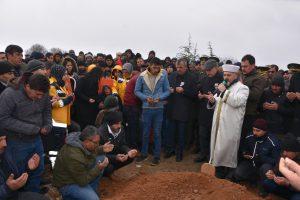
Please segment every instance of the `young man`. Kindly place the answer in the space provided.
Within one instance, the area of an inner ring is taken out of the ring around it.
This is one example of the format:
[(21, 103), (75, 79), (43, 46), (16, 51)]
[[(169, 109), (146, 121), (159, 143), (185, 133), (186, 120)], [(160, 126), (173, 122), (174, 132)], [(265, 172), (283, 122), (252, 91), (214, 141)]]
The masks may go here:
[(157, 165), (160, 161), (161, 139), (161, 129), (163, 118), (163, 109), (164, 105), (163, 101), (168, 97), (170, 93), (169, 82), (166, 73), (162, 69), (162, 65), (161, 60), (155, 57), (150, 62), (150, 64), (147, 70), (140, 74), (135, 87), (135, 94), (143, 103), (142, 107), (143, 109), (142, 113), (143, 125), (143, 138), (141, 156), (137, 160), (137, 162), (141, 162), (148, 158), (148, 149), (150, 130), (152, 126), (154, 133), (154, 157), (152, 161), (152, 165)]
[(264, 90), (267, 86), (267, 82), (265, 78), (260, 75), (259, 74), (256, 69), (255, 61), (255, 57), (251, 55), (245, 55), (242, 59), (241, 65), (242, 75), (242, 81), (249, 89), (249, 96), (247, 102), (246, 111), (243, 124), (242, 135), (242, 139), (251, 131), (253, 122), (257, 117), (257, 105), (262, 94)]
[(50, 132), (52, 127), (51, 112), (51, 102), (48, 94), (50, 85), (48, 78), (40, 74), (36, 74), (26, 78), (24, 78), (24, 83), (20, 83), (18, 88), (9, 87), (0, 95), (0, 128), (7, 137), (8, 143), (7, 151), (13, 155), (18, 168), (25, 171), (23, 163), (30, 157), (32, 156), (33, 152), (37, 153), (40, 158), (40, 163), (36, 170), (32, 171), (29, 176), (27, 183), (24, 189), (26, 191), (39, 192), (40, 188), (41, 175), (44, 169), (43, 146), (40, 135), (44, 135)]
[(141, 111), (140, 106), (140, 101), (136, 95), (135, 96), (134, 91), (136, 84), (137, 80), (140, 74), (138, 71), (134, 71), (134, 74), (130, 80), (127, 84), (125, 91), (124, 98), (124, 108), (123, 106), (124, 121), (126, 125), (126, 134), (128, 145), (132, 148), (140, 148), (141, 146), (140, 122), (140, 115)]
[(5, 51), (7, 59), (8, 62), (12, 65), (14, 69), (15, 77), (20, 77), (23, 73), (25, 69), (25, 67), (22, 63), (23, 54), (23, 50), (20, 46), (16, 45), (10, 45), (6, 47)]
[(252, 133), (247, 136), (242, 146), (241, 147), (244, 160), (239, 163), (233, 174), (233, 180), (236, 181), (246, 181), (244, 180), (255, 181), (256, 179), (258, 174), (261, 180), (265, 179), (265, 175), (268, 170), (274, 168), (279, 159), (281, 150), (280, 142), (276, 136), (272, 134), (267, 131), (267, 124), (266, 120), (262, 119), (257, 119), (253, 125), (253, 129)]
[(223, 65), (224, 77), (226, 83), (222, 83), (218, 85), (218, 91), (215, 95), (211, 94), (208, 95), (209, 105), (208, 103), (209, 108), (215, 108), (214, 112), (211, 135), (210, 156), (210, 163), (216, 167), (216, 176), (219, 178), (224, 178), (227, 174), (229, 168), (235, 168), (237, 165), (237, 158), (241, 134), (241, 130), (249, 91), (248, 87), (241, 83), (238, 76), (239, 72), (239, 67), (234, 65)]
[(12, 65), (6, 61), (0, 61), (0, 94), (6, 89), (9, 82), (11, 80), (14, 78), (14, 71)]
[(38, 166), (40, 161), (40, 157), (36, 154), (35, 154), (24, 163), (26, 171), (19, 169), (14, 160), (14, 156), (5, 150), (7, 146), (6, 141), (6, 136), (1, 136), (0, 139), (0, 195), (0, 199), (11, 199), (24, 200), (29, 199), (42, 200), (46, 200), (47, 198), (37, 193), (30, 192), (26, 192), (22, 191), (22, 190), (27, 182), (30, 173), (35, 170)]
[(109, 161), (103, 154), (112, 150), (111, 148), (106, 146), (99, 147), (100, 136), (97, 128), (92, 126), (88, 126), (81, 132), (76, 132), (68, 135), (66, 139), (66, 143), (59, 152), (58, 156), (55, 163), (53, 174), (53, 185), (58, 187), (64, 199), (93, 200), (99, 200), (98, 193), (99, 181), (102, 176), (104, 168), (108, 165)]
[(114, 172), (116, 170), (131, 163), (136, 156), (137, 154), (137, 150), (135, 149), (131, 149), (127, 146), (125, 138), (125, 132), (121, 124), (122, 124), (122, 113), (117, 111), (115, 112), (109, 112), (105, 117), (105, 122), (99, 129), (100, 137), (101, 139), (100, 144), (103, 145), (110, 145), (113, 147), (112, 151), (106, 154), (108, 158), (109, 162), (109, 164), (105, 170), (104, 175), (108, 176)]
[(286, 93), (284, 87), (284, 80), (282, 76), (277, 75), (272, 78), (270, 85), (271, 84), (269, 88), (264, 91), (262, 95), (258, 104), (258, 110), (262, 116), (267, 121), (268, 125), (268, 130), (272, 133), (278, 135), (278, 134), (282, 135), (288, 132), (290, 127), (289, 126), (290, 122), (293, 117), (293, 112), (291, 104), (286, 97)]

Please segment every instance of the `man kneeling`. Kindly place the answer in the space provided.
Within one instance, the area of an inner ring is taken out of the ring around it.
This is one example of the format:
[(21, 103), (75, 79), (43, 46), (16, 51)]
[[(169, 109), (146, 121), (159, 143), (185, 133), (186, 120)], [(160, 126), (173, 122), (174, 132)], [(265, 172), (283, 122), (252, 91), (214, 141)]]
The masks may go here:
[(58, 187), (62, 195), (64, 200), (72, 199), (81, 200), (97, 200), (99, 199), (97, 191), (99, 185), (99, 181), (102, 176), (104, 169), (109, 163), (108, 159), (103, 155), (104, 148), (99, 146), (100, 137), (97, 128), (92, 126), (87, 126), (81, 133), (79, 132), (69, 134), (66, 139), (66, 143), (60, 150), (55, 163), (53, 174), (53, 182), (54, 186)]
[(132, 162), (134, 158), (135, 158), (137, 154), (137, 150), (133, 149), (129, 149), (125, 141), (125, 134), (124, 130), (121, 125), (122, 121), (122, 113), (120, 112), (111, 112), (106, 115), (105, 119), (105, 123), (99, 128), (99, 131), (101, 139), (100, 143), (105, 145), (103, 146), (111, 145), (112, 149), (107, 149), (107, 152), (110, 151), (106, 156), (107, 156), (109, 160), (109, 164), (105, 170), (103, 175), (107, 176), (111, 175), (114, 171)]
[[(271, 170), (267, 171), (265, 180), (263, 182), (263, 186), (265, 189), (267, 193), (274, 193), (279, 196), (288, 199), (297, 199), (300, 197), (300, 193), (294, 188), (291, 185), (287, 178), (283, 177), (285, 176), (279, 172), (279, 161), (278, 163), (274, 169), (269, 169)], [(289, 133), (284, 137), (283, 142), (282, 148), (283, 150), (282, 157), (291, 159), (292, 160), (298, 163), (299, 163), (300, 153), (300, 145), (296, 137), (292, 134)]]
[(24, 187), (28, 181), (29, 176), (32, 171), (36, 170), (39, 165), (40, 159), (39, 155), (35, 153), (28, 161), (22, 164), (27, 165), (23, 167), (27, 171), (22, 171), (22, 169), (18, 167), (14, 159), (15, 159), (10, 153), (9, 151), (5, 151), (7, 145), (6, 142), (6, 136), (1, 136), (0, 139), (0, 199), (3, 200), (7, 199), (18, 200), (25, 200), (29, 199), (38, 200), (46, 200), (49, 199), (40, 194), (28, 191), (24, 191)]
[(255, 181), (258, 174), (260, 178), (259, 186), (258, 184), (260, 190), (261, 188), (261, 181), (265, 179), (266, 175), (265, 175), (267, 171), (274, 168), (280, 157), (281, 148), (280, 147), (280, 143), (278, 139), (273, 135), (267, 132), (267, 122), (263, 119), (257, 119), (253, 125), (253, 133), (247, 136), (244, 143), (242, 147), (244, 160), (239, 163), (233, 174), (233, 181)]

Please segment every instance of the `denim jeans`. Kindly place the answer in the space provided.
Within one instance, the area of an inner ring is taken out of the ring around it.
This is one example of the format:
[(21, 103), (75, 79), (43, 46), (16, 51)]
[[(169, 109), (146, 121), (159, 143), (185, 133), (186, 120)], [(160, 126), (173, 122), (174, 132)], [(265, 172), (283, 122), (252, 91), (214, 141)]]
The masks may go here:
[(40, 188), (41, 176), (44, 170), (44, 159), (43, 155), (44, 151), (42, 141), (40, 136), (37, 136), (37, 137), (31, 140), (11, 140), (11, 139), (7, 141), (7, 147), (6, 151), (8, 151), (12, 155), (15, 162), (18, 168), (20, 173), (25, 172), (28, 166), (28, 160), (36, 153), (39, 155), (40, 159), (39, 165), (35, 170), (31, 171), (30, 171), (28, 179), (26, 184), (24, 188), (24, 191), (36, 192), (40, 192)]
[(161, 144), (161, 130), (163, 118), (163, 109), (143, 109), (142, 115), (143, 125), (143, 134), (142, 155), (147, 156), (148, 154), (149, 137), (150, 133), (151, 127), (153, 128), (154, 138), (154, 157), (159, 159), (160, 158)]
[[(66, 185), (59, 189), (62, 196), (64, 200), (99, 200), (100, 198), (97, 193), (99, 186), (100, 178), (101, 178), (103, 174), (103, 170), (102, 173), (98, 176), (92, 181), (87, 185), (83, 187), (78, 186), (80, 185), (74, 184)], [(102, 155), (101, 155), (96, 158), (96, 162), (95, 163), (91, 168), (93, 168), (99, 161), (103, 161), (105, 157)]]
[(176, 153), (182, 153), (184, 149), (185, 141), (185, 135), (187, 122), (183, 122), (175, 120), (167, 120), (167, 126), (166, 145), (166, 152), (174, 152), (176, 149)]

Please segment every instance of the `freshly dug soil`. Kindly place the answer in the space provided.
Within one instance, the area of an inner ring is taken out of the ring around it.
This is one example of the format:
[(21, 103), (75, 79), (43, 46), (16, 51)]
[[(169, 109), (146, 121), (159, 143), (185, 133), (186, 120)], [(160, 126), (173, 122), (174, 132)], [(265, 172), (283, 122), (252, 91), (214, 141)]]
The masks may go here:
[(234, 200), (243, 199), (252, 200), (261, 199), (256, 195), (246, 190), (246, 187), (223, 180), (222, 180), (199, 173), (191, 172), (159, 172), (152, 174), (146, 174), (138, 176), (130, 181), (122, 182), (124, 181), (119, 182), (119, 187), (115, 188), (113, 195), (108, 195), (105, 199), (105, 193), (102, 199), (125, 200), (157, 200), (161, 199), (166, 200), (195, 200), (199, 199), (212, 200)]

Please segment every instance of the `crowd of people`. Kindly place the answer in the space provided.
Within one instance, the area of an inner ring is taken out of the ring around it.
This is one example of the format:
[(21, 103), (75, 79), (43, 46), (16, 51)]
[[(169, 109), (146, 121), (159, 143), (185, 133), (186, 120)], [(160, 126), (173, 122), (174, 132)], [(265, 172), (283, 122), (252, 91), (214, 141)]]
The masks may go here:
[[(99, 199), (99, 183), (102, 176), (111, 176), (114, 171), (135, 161), (137, 165), (143, 165), (152, 153), (150, 164), (155, 166), (160, 164), (161, 158), (171, 159), (174, 155), (176, 162), (181, 162), (187, 153), (196, 153), (195, 163), (208, 162), (216, 168), (216, 177), (236, 182), (247, 181), (258, 185), (260, 196), (266, 196), (271, 192), (288, 199), (300, 199), (299, 188), (300, 168), (297, 164), (300, 154), (300, 64), (290, 63), (286, 72), (274, 64), (263, 67), (256, 66), (255, 57), (249, 54), (236, 63), (229, 60), (222, 62), (215, 56), (201, 56), (199, 60), (193, 61), (183, 58), (172, 58), (159, 59), (154, 51), (150, 51), (147, 59), (129, 49), (122, 53), (118, 52), (115, 56), (80, 52), (77, 56), (73, 49), (66, 53), (59, 52), (43, 54), (35, 51), (23, 58), (23, 49), (17, 45), (9, 45), (0, 55), (0, 152), (1, 156), (0, 185), (0, 199), (48, 199), (41, 193), (41, 185), (49, 182), (47, 173), (53, 174), (52, 184), (58, 189), (64, 199)], [(55, 157), (55, 165), (52, 158)]]

